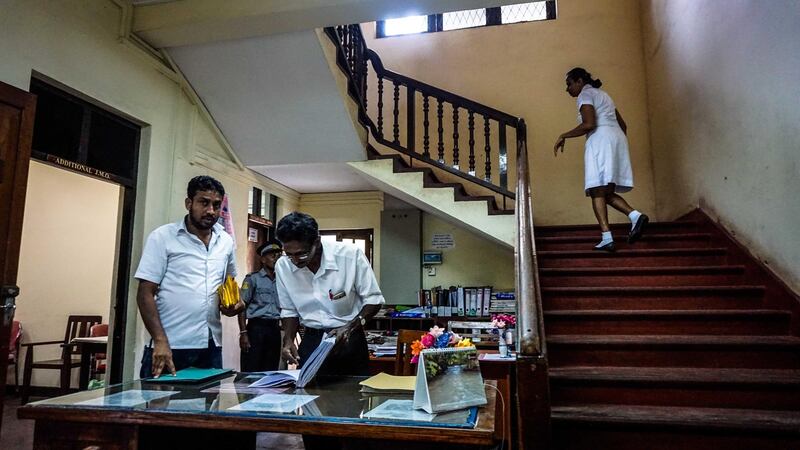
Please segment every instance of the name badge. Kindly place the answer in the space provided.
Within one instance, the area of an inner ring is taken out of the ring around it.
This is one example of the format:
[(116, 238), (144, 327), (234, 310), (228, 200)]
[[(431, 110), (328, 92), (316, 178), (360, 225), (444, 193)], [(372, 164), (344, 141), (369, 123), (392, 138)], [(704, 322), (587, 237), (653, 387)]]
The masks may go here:
[(332, 301), (338, 300), (343, 298), (346, 297), (346, 293), (343, 291), (337, 292), (339, 293), (333, 293), (333, 291), (329, 289), (329, 299)]

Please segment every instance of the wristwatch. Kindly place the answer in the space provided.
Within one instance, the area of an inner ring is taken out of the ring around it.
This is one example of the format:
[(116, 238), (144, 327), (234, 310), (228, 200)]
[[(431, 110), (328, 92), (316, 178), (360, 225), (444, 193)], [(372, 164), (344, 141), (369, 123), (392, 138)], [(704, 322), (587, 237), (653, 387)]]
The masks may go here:
[(367, 321), (363, 316), (359, 315), (357, 317), (359, 320), (360, 324), (362, 328), (364, 327)]

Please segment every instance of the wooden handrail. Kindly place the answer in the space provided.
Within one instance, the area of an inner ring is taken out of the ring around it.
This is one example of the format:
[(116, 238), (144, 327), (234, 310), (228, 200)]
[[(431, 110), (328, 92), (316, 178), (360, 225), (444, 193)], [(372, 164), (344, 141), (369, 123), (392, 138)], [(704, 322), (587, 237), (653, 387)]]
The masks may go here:
[(540, 290), (538, 280), (538, 266), (535, 251), (532, 207), (529, 176), (526, 132), (526, 126), (524, 120), (520, 119), (518, 126), (517, 153), (517, 194), (516, 198), (517, 240), (515, 255), (516, 290), (518, 311), (518, 329), (519, 354), (527, 356), (539, 356), (547, 354), (544, 339), (543, 313)]
[[(502, 111), (386, 69), (377, 53), (367, 48), (359, 24), (326, 28), (325, 32), (337, 47), (337, 64), (348, 76), (348, 93), (359, 105), (359, 121), (368, 128), (373, 140), (398, 152), (441, 169), (502, 196), (504, 209), (507, 199), (515, 199), (515, 193), (507, 187), (507, 163), (506, 127), (517, 129), (518, 118)], [(369, 106), (367, 83), (370, 64), (377, 83), (377, 104)], [(404, 100), (406, 109), (405, 132), (400, 131), (399, 107)], [(418, 131), (415, 117), (420, 95), (422, 98), (422, 129)], [(445, 121), (452, 127), (452, 139), (441, 132)], [(432, 143), (438, 136), (437, 152), (432, 150)], [(376, 115), (375, 120), (367, 113), (371, 109)], [(493, 175), (500, 181), (496, 185), (492, 180)], [(424, 137), (420, 146), (416, 140), (420, 137)], [(446, 145), (450, 152), (446, 154), (442, 151)], [(452, 124), (445, 118), (452, 116)], [(384, 111), (384, 106), (388, 106), (389, 112)], [(401, 87), (406, 93), (400, 95)]]
[(375, 51), (367, 48), (367, 54), (375, 69), (376, 73), (382, 74), (386, 78), (399, 81), (403, 85), (411, 87), (416, 91), (428, 94), (429, 96), (440, 98), (447, 103), (456, 104), (461, 108), (468, 109), (480, 114), (490, 116), (494, 119), (504, 123), (509, 126), (516, 127), (519, 118), (491, 107), (442, 89), (384, 68), (381, 60)]

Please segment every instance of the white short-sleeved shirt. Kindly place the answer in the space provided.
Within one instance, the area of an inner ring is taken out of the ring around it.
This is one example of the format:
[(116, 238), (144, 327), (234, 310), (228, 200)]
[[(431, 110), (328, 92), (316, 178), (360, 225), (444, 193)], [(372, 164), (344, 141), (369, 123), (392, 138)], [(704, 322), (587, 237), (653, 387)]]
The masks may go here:
[[(292, 263), (290, 258), (285, 256), (279, 259), (276, 264), (276, 283), (282, 318), (298, 317), (302, 325), (317, 329), (333, 329), (344, 325), (353, 320), (365, 304), (384, 304), (385, 300), (381, 292), (373, 271), (366, 257), (360, 249), (354, 246), (339, 242), (322, 241), (322, 254), (320, 266), (316, 273), (312, 273), (307, 267), (299, 268)], [(345, 294), (342, 298), (334, 299), (338, 294)]]
[(209, 329), (216, 345), (221, 347), (222, 335), (217, 289), (224, 281), (227, 275), (236, 276), (234, 241), (219, 223), (214, 225), (208, 249), (198, 237), (187, 231), (184, 218), (178, 222), (161, 226), (148, 236), (135, 278), (152, 282), (159, 285), (156, 301), (159, 317), (172, 349), (185, 349), (208, 348)]
[(577, 107), (579, 111), (578, 116), (578, 123), (582, 123), (582, 118), (580, 114), (580, 107), (585, 104), (592, 105), (595, 110), (597, 126), (619, 126), (616, 117), (616, 107), (611, 97), (604, 91), (586, 84), (577, 98)]

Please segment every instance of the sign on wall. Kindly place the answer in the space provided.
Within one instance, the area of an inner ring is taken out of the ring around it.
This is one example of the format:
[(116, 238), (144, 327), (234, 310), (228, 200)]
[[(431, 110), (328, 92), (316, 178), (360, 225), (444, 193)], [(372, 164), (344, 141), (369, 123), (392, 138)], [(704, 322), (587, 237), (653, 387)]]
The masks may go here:
[(454, 242), (454, 236), (450, 233), (433, 233), (431, 243), (431, 248), (438, 249), (453, 249), (455, 245)]

